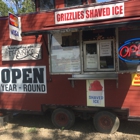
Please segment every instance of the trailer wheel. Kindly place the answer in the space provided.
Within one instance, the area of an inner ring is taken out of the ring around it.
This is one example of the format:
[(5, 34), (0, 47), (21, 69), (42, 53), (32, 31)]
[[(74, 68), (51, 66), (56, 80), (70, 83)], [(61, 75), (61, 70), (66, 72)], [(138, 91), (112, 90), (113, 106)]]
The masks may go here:
[(93, 118), (93, 122), (96, 130), (102, 133), (107, 133), (107, 134), (116, 132), (118, 130), (120, 123), (120, 122), (119, 118), (115, 115), (107, 111), (102, 111), (97, 113), (96, 113)]
[(73, 126), (73, 125), (75, 121), (75, 116), (73, 112), (73, 111), (67, 109), (61, 108), (59, 108), (53, 111), (51, 119), (52, 119), (52, 123), (53, 123), (55, 127), (59, 128), (63, 129), (61, 128), (68, 129)]

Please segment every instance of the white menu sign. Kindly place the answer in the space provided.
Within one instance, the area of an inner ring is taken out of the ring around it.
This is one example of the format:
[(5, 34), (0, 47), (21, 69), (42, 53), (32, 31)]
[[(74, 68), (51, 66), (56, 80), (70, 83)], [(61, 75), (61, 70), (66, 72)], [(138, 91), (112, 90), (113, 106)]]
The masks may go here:
[(100, 42), (100, 56), (111, 56), (111, 41), (106, 41), (104, 42)]
[(86, 61), (87, 65), (87, 68), (97, 68), (97, 54), (88, 54), (87, 57), (87, 63)]

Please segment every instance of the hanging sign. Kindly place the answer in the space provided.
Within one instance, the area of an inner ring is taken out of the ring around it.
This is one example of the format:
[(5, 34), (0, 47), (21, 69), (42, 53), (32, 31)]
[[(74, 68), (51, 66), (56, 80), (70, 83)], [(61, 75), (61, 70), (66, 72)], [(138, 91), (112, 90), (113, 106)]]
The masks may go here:
[(115, 4), (103, 5), (91, 7), (85, 8), (80, 8), (68, 10), (59, 11), (55, 12), (55, 24), (62, 24), (78, 22), (91, 21), (96, 20), (107, 19), (119, 17), (124, 17), (124, 3), (117, 3)]
[(9, 35), (10, 39), (17, 40), (18, 41), (22, 41), (21, 32), (21, 18), (11, 13), (9, 13)]

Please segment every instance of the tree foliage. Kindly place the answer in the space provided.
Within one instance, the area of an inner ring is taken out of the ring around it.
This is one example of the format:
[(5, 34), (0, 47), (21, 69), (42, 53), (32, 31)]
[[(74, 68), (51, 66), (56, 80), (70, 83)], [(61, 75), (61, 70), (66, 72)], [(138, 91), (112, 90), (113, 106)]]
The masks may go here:
[(22, 9), (18, 12), (21, 13), (30, 13), (35, 11), (35, 5), (33, 1), (31, 0), (24, 0), (22, 3)]
[(8, 11), (9, 12), (16, 14), (19, 14), (30, 13), (35, 11), (35, 5), (33, 1), (34, 0), (0, 0), (0, 16), (6, 16), (8, 15)]
[(6, 3), (5, 3), (1, 0), (0, 1), (0, 16), (7, 16), (8, 14), (8, 12), (13, 12), (13, 8), (12, 7), (8, 7)]
[(35, 6), (33, 1), (31, 0), (11, 0), (11, 3), (14, 4), (14, 5), (16, 9), (16, 13), (20, 14), (34, 12), (35, 10)]

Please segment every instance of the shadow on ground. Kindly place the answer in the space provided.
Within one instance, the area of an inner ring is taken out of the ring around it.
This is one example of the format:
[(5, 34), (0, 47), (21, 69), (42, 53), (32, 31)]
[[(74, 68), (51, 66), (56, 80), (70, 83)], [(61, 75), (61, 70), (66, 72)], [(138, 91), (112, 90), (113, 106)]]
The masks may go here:
[[(11, 129), (16, 129), (21, 126), (25, 127), (34, 128), (38, 128), (53, 129), (51, 130), (55, 129), (57, 130), (53, 125), (51, 121), (51, 116), (49, 112), (47, 115), (32, 115), (22, 114), (16, 116), (9, 122), (16, 125)], [(83, 120), (80, 118), (76, 118), (74, 126), (69, 130), (85, 133), (83, 134), (95, 133), (97, 132), (94, 127), (93, 124), (92, 119), (88, 120)], [(128, 134), (134, 134), (139, 135), (140, 133), (140, 122), (136, 122), (124, 121), (124, 120), (120, 122), (120, 126), (118, 130), (118, 132), (120, 132)]]
[(95, 129), (92, 122), (92, 119), (88, 120), (83, 120), (79, 118), (76, 118), (74, 126), (68, 131), (66, 130), (56, 129), (53, 125), (51, 121), (51, 116), (49, 112), (48, 114), (44, 116), (42, 115), (34, 115), (20, 114), (13, 117), (13, 119), (7, 124), (10, 124), (12, 127), (9, 129), (6, 128), (4, 131), (0, 131), (0, 139), (4, 139), (17, 140), (17, 139), (24, 140), (94, 140), (110, 140), (124, 140), (124, 139), (126, 136), (126, 134), (130, 134), (128, 140), (130, 140), (134, 138), (134, 135), (138, 136), (140, 133), (140, 122), (135, 122), (121, 121), (119, 130), (117, 131), (122, 133), (117, 133), (109, 135), (105, 134), (98, 133)]

